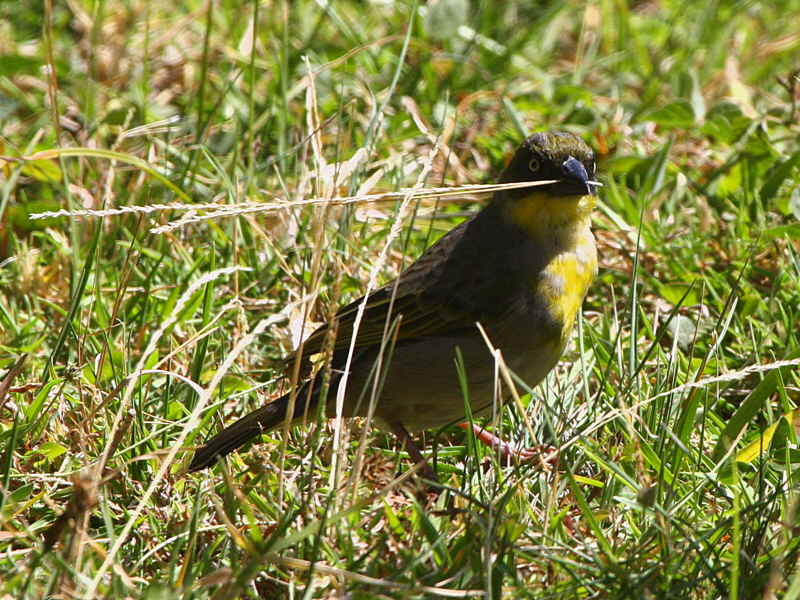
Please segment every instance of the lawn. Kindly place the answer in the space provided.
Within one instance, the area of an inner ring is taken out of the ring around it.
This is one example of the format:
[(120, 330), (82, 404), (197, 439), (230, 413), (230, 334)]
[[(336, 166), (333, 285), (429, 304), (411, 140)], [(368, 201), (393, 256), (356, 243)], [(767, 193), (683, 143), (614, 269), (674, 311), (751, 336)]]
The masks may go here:
[[(800, 344), (800, 1), (503, 2), (371, 0), (159, 3), (142, 0), (0, 3), (0, 590), (3, 598), (646, 598), (800, 599), (798, 519)], [(336, 308), (395, 276), (446, 231), (476, 212), (489, 196), (466, 186), (494, 183), (514, 147), (529, 133), (552, 129), (574, 131), (595, 148), (602, 187), (593, 221), (601, 266), (564, 359), (534, 390), (517, 380), (515, 400), (484, 423), (520, 447), (554, 446), (558, 461), (508, 464), (457, 426), (426, 432), (421, 440), (442, 484), (436, 494), (420, 485), (394, 438), (357, 420), (336, 424), (311, 417), (307, 425), (269, 433), (208, 472), (185, 475), (192, 446), (286, 389), (283, 358)]]

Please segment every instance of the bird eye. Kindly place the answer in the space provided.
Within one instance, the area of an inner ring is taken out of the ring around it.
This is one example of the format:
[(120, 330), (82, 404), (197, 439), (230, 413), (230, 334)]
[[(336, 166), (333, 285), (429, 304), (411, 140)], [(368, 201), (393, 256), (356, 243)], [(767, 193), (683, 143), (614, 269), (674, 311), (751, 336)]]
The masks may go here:
[(533, 158), (529, 161), (528, 165), (530, 172), (534, 172), (538, 171), (540, 167), (540, 163), (538, 159), (537, 158)]

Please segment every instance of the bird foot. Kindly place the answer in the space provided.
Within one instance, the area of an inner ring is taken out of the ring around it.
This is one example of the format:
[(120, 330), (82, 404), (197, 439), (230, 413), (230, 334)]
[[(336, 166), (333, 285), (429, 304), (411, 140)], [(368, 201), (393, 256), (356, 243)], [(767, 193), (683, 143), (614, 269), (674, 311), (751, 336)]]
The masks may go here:
[[(478, 424), (473, 423), (472, 428), (476, 438), (489, 447), (499, 452), (504, 462), (509, 463), (521, 463), (536, 462), (543, 466), (551, 466), (557, 462), (559, 455), (558, 449), (547, 445), (542, 445), (519, 449), (514, 447), (508, 442), (490, 432)], [(469, 427), (469, 424), (465, 422), (457, 425), (466, 431)]]
[(439, 483), (438, 477), (433, 469), (423, 455), (419, 447), (402, 424), (398, 423), (393, 423), (392, 428), (401, 446), (404, 446), (409, 455), (415, 464), (420, 464), (418, 474), (421, 478), (433, 482), (435, 485)]

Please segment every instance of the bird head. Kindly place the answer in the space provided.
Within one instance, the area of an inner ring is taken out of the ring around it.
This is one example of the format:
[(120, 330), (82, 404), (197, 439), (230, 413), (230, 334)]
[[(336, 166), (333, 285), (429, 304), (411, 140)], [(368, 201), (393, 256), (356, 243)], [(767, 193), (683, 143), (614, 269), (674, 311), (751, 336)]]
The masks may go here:
[(501, 177), (501, 183), (540, 181), (553, 180), (557, 182), (545, 186), (515, 190), (513, 196), (529, 194), (533, 190), (557, 197), (570, 197), (596, 194), (594, 187), (595, 167), (594, 152), (581, 138), (571, 133), (558, 131), (537, 133), (527, 138), (516, 151)]

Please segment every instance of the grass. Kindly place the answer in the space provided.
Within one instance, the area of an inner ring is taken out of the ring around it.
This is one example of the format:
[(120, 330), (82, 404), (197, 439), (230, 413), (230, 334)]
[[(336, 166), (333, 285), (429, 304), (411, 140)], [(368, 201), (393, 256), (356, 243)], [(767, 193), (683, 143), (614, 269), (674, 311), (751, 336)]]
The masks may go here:
[[(630, 3), (359, 2), (159, 3), (109, 1), (0, 6), (0, 455), (0, 585), (8, 598), (76, 597), (141, 598), (429, 598), (798, 598), (797, 482), (800, 340), (800, 157), (797, 2)], [(521, 446), (559, 445), (557, 465), (505, 465), (457, 427), (425, 434), (426, 447), (446, 488), (438, 497), (421, 497), (391, 437), (362, 424), (314, 424), (271, 435), (208, 474), (181, 477), (186, 448), (278, 392), (281, 361), (306, 331), (372, 283), (386, 281), (484, 200), (476, 194), (412, 200), (400, 193), (380, 202), (331, 203), (325, 200), (400, 190), (493, 182), (507, 154), (527, 131), (564, 128), (584, 136), (597, 150), (604, 188), (594, 223), (602, 265), (571, 347), (548, 381), (531, 391), (519, 383), (519, 399), (492, 423)], [(34, 212), (131, 209), (106, 216), (32, 218)]]

